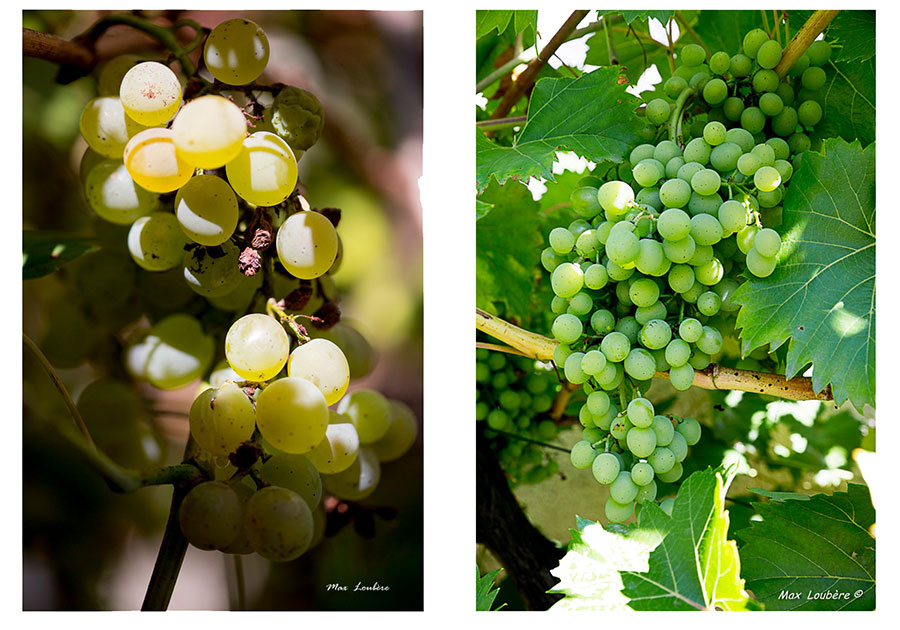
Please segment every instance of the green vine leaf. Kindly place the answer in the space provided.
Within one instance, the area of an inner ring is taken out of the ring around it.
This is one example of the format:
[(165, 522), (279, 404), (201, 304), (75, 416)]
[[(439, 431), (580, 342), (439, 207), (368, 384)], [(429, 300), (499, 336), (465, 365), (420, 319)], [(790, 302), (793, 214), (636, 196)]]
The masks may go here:
[(83, 255), (97, 249), (93, 239), (89, 238), (73, 236), (65, 233), (26, 231), (23, 234), (23, 279), (34, 279), (53, 273), (63, 265), (74, 260)]
[(532, 310), (531, 295), (536, 270), (540, 264), (541, 241), (538, 205), (533, 199), (529, 190), (523, 185), (511, 183), (504, 186), (494, 184), (481, 196), (481, 203), (493, 207), (476, 221), (476, 306), (497, 315), (500, 305), (505, 303), (513, 313), (524, 315)]
[(497, 569), (481, 576), (476, 565), (476, 611), (490, 611), (499, 592), (499, 588), (494, 587), (494, 579), (502, 569)]
[(746, 33), (755, 28), (763, 26), (760, 11), (702, 10), (699, 14), (694, 28), (697, 33), (707, 45), (712, 53), (722, 50), (733, 56), (738, 52), (734, 45), (740, 45)]
[(595, 162), (606, 160), (621, 162), (639, 139), (638, 132), (644, 125), (633, 113), (640, 101), (625, 91), (626, 86), (620, 83), (618, 70), (603, 68), (576, 78), (549, 78), (538, 81), (532, 94), (526, 123), (512, 147), (500, 146), (488, 139), (480, 130), (476, 130), (476, 147), (477, 155), (476, 184), (479, 192), (484, 190), (492, 177), (501, 184), (511, 178), (524, 181), (533, 176), (553, 180), (552, 166), (557, 150), (568, 150)]
[(601, 11), (601, 15), (612, 15), (621, 14), (626, 23), (630, 25), (636, 20), (643, 21), (653, 18), (657, 19), (665, 26), (670, 18), (674, 15), (674, 10), (612, 10), (610, 11)]
[(550, 573), (561, 581), (549, 592), (562, 593), (566, 596), (550, 608), (555, 611), (589, 610), (594, 611), (628, 611), (628, 599), (621, 593), (623, 586), (620, 571), (647, 571), (649, 555), (662, 539), (664, 533), (657, 530), (644, 530), (637, 528), (616, 527), (614, 531), (607, 531), (599, 524), (578, 517), (578, 530), (570, 530), (572, 535), (566, 555), (561, 559), (559, 566)]
[[(533, 42), (536, 31), (538, 10), (477, 10), (476, 15), (476, 40), (495, 31), (497, 35), (502, 35), (512, 23), (514, 34), (527, 32), (529, 36), (528, 41)], [(526, 48), (532, 44), (525, 43)]]
[(821, 123), (815, 127), (815, 136), (821, 138), (840, 137), (847, 141), (859, 140), (864, 147), (875, 140), (875, 57), (862, 61), (832, 61), (825, 67), (827, 82), (823, 90), (823, 105), (824, 113)]
[(649, 557), (649, 569), (643, 572), (623, 571), (622, 576), (624, 587), (622, 593), (630, 599), (629, 606), (636, 610), (747, 610), (755, 607), (745, 591), (740, 571), (740, 560), (735, 542), (727, 539), (729, 517), (724, 505), (727, 484), (718, 472), (708, 469), (693, 474), (680, 486), (670, 518), (655, 504), (645, 504), (640, 516), (639, 527), (645, 530), (667, 531), (662, 541)]
[(790, 183), (783, 207), (783, 244), (775, 271), (769, 278), (748, 280), (735, 293), (734, 299), (742, 305), (736, 325), (742, 329), (742, 352), (746, 355), (755, 348), (768, 344), (773, 350), (789, 340), (786, 376), (791, 379), (811, 363), (814, 390), (818, 392), (831, 383), (835, 403), (839, 405), (849, 399), (858, 410), (865, 404), (875, 405), (875, 145), (862, 149), (858, 142), (849, 144), (839, 139), (825, 140), (822, 154), (810, 152), (804, 154)]
[(830, 25), (827, 32), (827, 39), (841, 47), (833, 51), (832, 57), (845, 62), (854, 61), (865, 61), (873, 58), (876, 54), (875, 41), (875, 10), (842, 10)]
[[(638, 36), (631, 34), (611, 33), (619, 66), (617, 67), (619, 72), (624, 72), (631, 84), (636, 84), (645, 70), (655, 65), (664, 79), (670, 75), (666, 49), (649, 42), (642, 41)], [(586, 64), (609, 67), (610, 61), (610, 56), (605, 33), (601, 30), (591, 36), (588, 40), (588, 49), (585, 60)], [(646, 23), (632, 24), (633, 29), (642, 35), (650, 36)]]
[(847, 492), (814, 495), (806, 500), (789, 499), (771, 503), (753, 503), (762, 520), (735, 534), (745, 542), (741, 549), (743, 571), (748, 587), (771, 610), (875, 610), (875, 540), (870, 531), (875, 522), (875, 513), (868, 490), (864, 485), (850, 484)]

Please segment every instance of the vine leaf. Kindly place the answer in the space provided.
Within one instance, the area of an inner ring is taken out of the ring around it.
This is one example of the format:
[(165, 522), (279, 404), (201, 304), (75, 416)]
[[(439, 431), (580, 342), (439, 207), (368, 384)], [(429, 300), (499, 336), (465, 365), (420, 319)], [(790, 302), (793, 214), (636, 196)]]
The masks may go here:
[(709, 10), (701, 10), (698, 15), (694, 28), (696, 32), (707, 45), (712, 53), (721, 50), (726, 51), (730, 54), (737, 52), (734, 48), (736, 43), (742, 42), (746, 33), (754, 28), (763, 27), (761, 11)]
[(862, 485), (850, 484), (847, 492), (837, 492), (830, 496), (821, 494), (802, 500), (789, 499), (775, 502), (753, 504), (762, 519), (735, 534), (745, 542), (741, 549), (742, 570), (748, 586), (766, 607), (773, 610), (875, 610), (875, 539), (869, 532), (875, 521), (875, 514), (868, 488)]
[[(644, 42), (632, 33), (624, 34), (613, 32), (612, 36), (619, 65), (619, 72), (624, 72), (631, 84), (636, 84), (645, 70), (655, 65), (664, 80), (670, 73), (667, 61), (667, 53), (666, 49), (649, 42)], [(601, 31), (592, 35), (587, 41), (588, 47), (585, 63), (600, 66), (609, 66), (610, 56), (605, 33)], [(649, 32), (646, 22), (631, 24), (636, 32), (649, 37)]]
[[(492, 313), (498, 313), (498, 304), (505, 302), (513, 313), (524, 315), (530, 313), (532, 306), (530, 298), (536, 270), (540, 264), (541, 239), (539, 219), (537, 214), (538, 206), (525, 186), (517, 184), (500, 185), (494, 184), (480, 197), (481, 205), (475, 211), (483, 213), (476, 221), (476, 306)], [(489, 212), (484, 212), (486, 204), (492, 206)]]
[(858, 139), (864, 146), (869, 144), (875, 140), (875, 57), (862, 61), (831, 61), (825, 66), (827, 81), (823, 91), (823, 105), (824, 113), (821, 123), (815, 127), (815, 136), (821, 138), (840, 137), (849, 142)]
[(621, 592), (623, 585), (620, 571), (645, 571), (648, 567), (648, 559), (652, 551), (660, 542), (664, 533), (656, 530), (644, 530), (637, 528), (616, 527), (614, 531), (607, 531), (600, 524), (578, 518), (579, 530), (570, 530), (572, 535), (566, 555), (561, 559), (558, 567), (551, 570), (551, 574), (561, 581), (549, 592), (565, 594), (550, 610), (561, 610), (628, 611), (628, 600)]
[(876, 55), (875, 42), (875, 10), (842, 10), (828, 27), (827, 38), (842, 47), (832, 51), (833, 58), (843, 61), (864, 61), (872, 58)]
[(64, 264), (72, 261), (97, 248), (92, 238), (71, 236), (65, 233), (61, 233), (37, 231), (24, 231), (23, 236), (23, 279), (32, 279), (44, 276), (56, 271)]
[(621, 14), (625, 22), (630, 25), (633, 21), (637, 20), (642, 21), (654, 18), (660, 21), (664, 27), (670, 18), (674, 15), (674, 10), (611, 10), (609, 11), (600, 11), (601, 16)]
[(822, 154), (811, 152), (804, 153), (784, 199), (784, 241), (775, 271), (769, 278), (748, 280), (735, 292), (734, 299), (742, 305), (736, 325), (742, 329), (742, 352), (746, 355), (755, 348), (768, 343), (773, 350), (790, 339), (785, 376), (791, 379), (811, 363), (813, 386), (817, 393), (831, 383), (835, 403), (839, 405), (849, 399), (858, 410), (865, 404), (875, 405), (875, 145), (862, 149), (858, 142), (849, 144), (837, 138), (824, 141)]
[(606, 160), (622, 162), (639, 138), (638, 133), (644, 124), (633, 114), (639, 100), (625, 91), (626, 85), (620, 83), (618, 70), (614, 68), (602, 68), (575, 78), (546, 78), (537, 82), (531, 96), (526, 123), (512, 146), (501, 146), (489, 140), (480, 130), (476, 130), (476, 147), (477, 155), (476, 184), (479, 192), (486, 188), (492, 176), (501, 184), (510, 178), (525, 180), (533, 176), (553, 180), (552, 166), (557, 150), (568, 150), (595, 162)]
[(649, 556), (649, 569), (643, 572), (631, 570), (622, 572), (623, 594), (630, 599), (629, 606), (636, 610), (748, 610), (756, 607), (744, 590), (740, 572), (740, 560), (735, 542), (727, 539), (729, 517), (724, 505), (727, 486), (719, 472), (709, 469), (692, 474), (679, 488), (671, 518), (654, 504), (645, 504), (640, 514), (639, 527), (645, 530), (666, 531), (665, 537)]
[(494, 586), (494, 579), (502, 569), (497, 569), (488, 573), (481, 577), (476, 565), (476, 611), (490, 611), (495, 600), (499, 592), (499, 588)]
[(477, 10), (476, 15), (476, 40), (495, 31), (497, 35), (503, 35), (511, 23), (515, 34), (525, 33), (529, 36), (525, 47), (530, 46), (534, 39), (537, 25), (538, 10)]

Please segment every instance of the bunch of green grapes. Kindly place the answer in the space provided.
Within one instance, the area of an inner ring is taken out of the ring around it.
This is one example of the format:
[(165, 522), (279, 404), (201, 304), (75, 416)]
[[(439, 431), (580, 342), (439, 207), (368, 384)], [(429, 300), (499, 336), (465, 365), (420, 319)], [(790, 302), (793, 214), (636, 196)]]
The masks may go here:
[(559, 384), (554, 371), (531, 360), (478, 348), (476, 368), (476, 420), (484, 422), (483, 429), (492, 440), (501, 466), (509, 475), (513, 484), (524, 483), (529, 484), (538, 483), (557, 472), (558, 466), (556, 462), (548, 458), (540, 445), (525, 440), (547, 443), (556, 438), (559, 428), (549, 415)]
[[(210, 375), (210, 385), (195, 398), (190, 411), (190, 433), (200, 450), (199, 460), (214, 462), (212, 479), (195, 487), (186, 497), (180, 513), (182, 530), (189, 542), (202, 549), (216, 549), (230, 553), (257, 553), (273, 561), (290, 561), (302, 555), (315, 542), (316, 519), (325, 491), (341, 500), (356, 501), (369, 497), (380, 481), (382, 464), (400, 458), (412, 447), (417, 435), (417, 420), (407, 405), (367, 388), (347, 393), (351, 374), (350, 364), (340, 346), (325, 338), (305, 338), (292, 350), (288, 334), (276, 318), (253, 312), (233, 322), (225, 338), (226, 363)], [(248, 463), (243, 455), (253, 453)]]
[[(663, 98), (652, 99), (645, 108), (648, 140), (656, 137), (659, 126), (671, 137), (635, 147), (624, 164), (586, 176), (570, 198), (579, 219), (551, 230), (541, 258), (553, 291), (551, 333), (560, 342), (553, 359), (570, 383), (583, 385), (587, 398), (579, 417), (588, 435), (572, 456), (577, 465), (592, 466), (598, 441), (612, 439), (601, 476), (605, 483), (616, 482), (609, 471), (625, 474), (626, 463), (616, 458), (617, 446), (639, 457), (650, 457), (650, 424), (669, 422), (650, 412), (635, 423), (631, 413), (657, 371), (666, 373), (675, 389), (686, 390), (693, 384), (695, 370), (702, 370), (735, 350), (735, 322), (739, 305), (733, 299), (734, 291), (747, 279), (772, 275), (781, 249), (781, 205), (798, 157), (812, 146), (808, 133), (822, 118), (824, 66), (831, 54), (828, 42), (816, 41), (782, 79), (774, 70), (782, 56), (781, 46), (758, 28), (745, 35), (742, 52), (732, 56), (718, 51), (709, 58), (697, 44), (683, 47), (677, 68), (662, 88), (675, 105)], [(630, 491), (613, 494), (614, 504), (607, 510), (611, 521), (630, 516)], [(738, 367), (758, 369), (770, 354), (762, 347), (737, 363)], [(648, 459), (645, 463), (666, 480), (680, 476), (680, 465), (662, 471)], [(647, 442), (634, 451), (627, 443), (630, 433), (644, 434)], [(637, 477), (650, 489), (653, 476), (644, 465)], [(608, 394), (619, 390), (619, 408)]]

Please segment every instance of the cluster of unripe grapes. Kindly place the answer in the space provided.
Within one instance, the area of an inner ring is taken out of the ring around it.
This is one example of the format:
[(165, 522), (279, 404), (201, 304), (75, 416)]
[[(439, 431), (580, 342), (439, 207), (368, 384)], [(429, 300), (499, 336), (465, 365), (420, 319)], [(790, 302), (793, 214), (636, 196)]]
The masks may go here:
[(599, 483), (610, 486), (610, 496), (605, 506), (605, 514), (611, 522), (624, 522), (633, 515), (636, 505), (656, 500), (657, 494), (656, 478), (665, 483), (674, 483), (682, 477), (683, 471), (682, 463), (688, 453), (688, 448), (699, 441), (701, 430), (699, 423), (695, 419), (656, 415), (651, 401), (641, 397), (631, 399), (623, 413), (617, 413), (606, 399), (605, 391), (589, 394), (588, 401), (594, 407), (607, 405), (611, 412), (604, 413), (603, 418), (596, 426), (585, 426), (582, 432), (582, 439), (571, 448), (570, 457), (573, 466), (580, 469), (590, 468), (594, 477)]
[[(187, 492), (179, 513), (181, 530), (192, 545), (234, 553), (256, 552), (273, 561), (292, 561), (322, 538), (325, 521), (323, 494), (356, 502), (370, 496), (381, 478), (381, 465), (403, 456), (416, 440), (417, 421), (410, 408), (367, 388), (347, 393), (350, 379), (364, 376), (373, 368), (373, 350), (355, 328), (340, 320), (332, 274), (341, 263), (342, 245), (336, 229), (340, 210), (313, 210), (298, 192), (298, 160), (319, 138), (325, 121), (316, 96), (296, 87), (256, 85), (269, 60), (269, 44), (263, 29), (246, 19), (221, 22), (205, 38), (202, 64), (215, 80), (200, 75), (179, 76), (167, 65), (126, 54), (106, 62), (98, 76), (99, 96), (85, 105), (80, 122), (81, 134), (89, 147), (80, 165), (87, 203), (102, 222), (95, 227), (103, 249), (77, 262), (76, 279), (86, 301), (110, 308), (111, 331), (119, 331), (145, 314), (153, 325), (132, 331), (122, 353), (127, 373), (160, 389), (176, 389), (204, 380), (189, 412), (193, 445), (189, 457), (209, 478)], [(129, 414), (93, 402), (101, 393), (129, 387), (121, 383), (90, 389), (83, 406), (92, 416)], [(50, 339), (72, 336), (70, 328), (50, 331)], [(300, 325), (296, 316), (305, 316), (310, 327)], [(225, 359), (214, 365), (223, 344)]]
[[(181, 528), (190, 543), (202, 549), (216, 549), (230, 553), (257, 553), (273, 561), (292, 561), (318, 541), (325, 525), (321, 502), (324, 491), (342, 500), (356, 501), (369, 497), (381, 479), (381, 464), (396, 460), (410, 449), (417, 435), (417, 421), (411, 410), (402, 402), (387, 399), (375, 390), (359, 389), (345, 396), (350, 378), (350, 366), (339, 346), (326, 339), (310, 339), (290, 350), (290, 339), (280, 323), (265, 314), (249, 314), (237, 320), (230, 328), (225, 341), (227, 367), (214, 373), (209, 386), (198, 395), (190, 409), (190, 431), (201, 452), (198, 458), (211, 463), (217, 479), (200, 483), (187, 494), (179, 513)], [(241, 455), (241, 449), (250, 454), (248, 464)], [(286, 366), (287, 376), (277, 377)]]
[[(742, 52), (732, 56), (720, 51), (708, 57), (701, 46), (687, 44), (679, 55), (679, 65), (662, 89), (674, 103), (659, 97), (645, 107), (647, 143), (634, 147), (626, 163), (589, 173), (571, 195), (571, 206), (579, 219), (552, 229), (541, 258), (554, 292), (552, 334), (560, 343), (553, 358), (572, 384), (582, 384), (588, 397), (579, 417), (586, 431), (611, 432), (633, 408), (618, 409), (607, 393), (625, 387), (630, 393), (645, 390), (655, 373), (664, 372), (678, 391), (691, 387), (695, 372), (721, 357), (724, 343), (734, 336), (735, 316), (740, 307), (732, 298), (739, 285), (752, 277), (766, 278), (773, 273), (782, 244), (779, 232), (782, 200), (800, 154), (810, 149), (809, 130), (821, 120), (825, 65), (831, 53), (828, 42), (815, 41), (782, 80), (774, 70), (783, 56), (781, 46), (759, 28), (745, 36)], [(626, 512), (626, 494), (617, 493), (609, 515), (613, 521)], [(666, 130), (670, 137), (657, 139)]]
[[(485, 422), (479, 428), (492, 438), (492, 446), (496, 449), (498, 461), (509, 477), (512, 485), (538, 483), (558, 472), (558, 464), (545, 456), (544, 450), (539, 443), (549, 442), (556, 438), (560, 427), (548, 416), (560, 385), (554, 371), (537, 365), (535, 361), (479, 348), (476, 353), (476, 420)], [(537, 444), (498, 433), (499, 431), (535, 441)]]

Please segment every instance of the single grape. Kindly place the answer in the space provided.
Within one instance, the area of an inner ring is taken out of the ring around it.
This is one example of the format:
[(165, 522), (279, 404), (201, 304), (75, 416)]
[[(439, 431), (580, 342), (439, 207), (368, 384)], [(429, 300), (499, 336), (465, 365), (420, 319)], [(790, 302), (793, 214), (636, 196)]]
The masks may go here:
[(674, 388), (680, 391), (684, 391), (690, 388), (693, 383), (694, 375), (694, 369), (689, 363), (684, 365), (672, 368), (669, 373), (670, 382)]
[(250, 203), (259, 206), (275, 206), (286, 200), (294, 191), (297, 184), (297, 160), (292, 150), (280, 136), (266, 131), (258, 131), (245, 138), (238, 155), (226, 164), (226, 172), (229, 182), (237, 195)]
[(225, 352), (229, 365), (246, 380), (258, 382), (270, 380), (281, 371), (288, 359), (290, 341), (281, 324), (271, 317), (261, 314), (250, 314), (242, 317), (231, 325), (225, 338)]
[(194, 168), (177, 153), (172, 130), (164, 128), (150, 128), (135, 134), (127, 143), (122, 156), (126, 167), (133, 180), (145, 189), (159, 193), (173, 192), (185, 184), (193, 177)]
[(626, 443), (628, 448), (635, 457), (643, 458), (649, 456), (656, 447), (656, 433), (650, 428), (642, 428), (634, 427), (628, 430), (626, 437)]
[(660, 502), (660, 508), (667, 514), (671, 517), (674, 506), (675, 499), (673, 498), (667, 498)]
[[(308, 381), (295, 377), (285, 377), (272, 382), (259, 393), (256, 406), (258, 428), (264, 439), (281, 451), (292, 454), (302, 454), (311, 451), (325, 436), (329, 418), (329, 413), (324, 397), (319, 389)], [(385, 432), (387, 422), (385, 417)]]
[(316, 143), (321, 135), (325, 124), (323, 108), (317, 97), (310, 92), (293, 86), (285, 86), (277, 94), (271, 107), (266, 109), (264, 116), (264, 122), (283, 138), (295, 153), (306, 151)]
[(282, 453), (275, 453), (259, 467), (259, 477), (264, 481), (274, 486), (285, 488), (299, 495), (307, 504), (311, 510), (315, 509), (322, 500), (323, 486), (319, 472), (310, 460), (303, 455), (294, 455)]
[(593, 449), (590, 442), (582, 440), (576, 443), (572, 448), (570, 452), (570, 459), (572, 464), (575, 468), (582, 469), (592, 466), (596, 453)]
[(348, 388), (350, 377), (350, 371), (348, 361), (339, 347), (333, 342), (326, 339), (313, 339), (308, 342), (297, 347), (291, 352), (287, 366), (289, 376), (295, 376), (308, 380), (321, 390), (329, 406), (338, 402), (343, 396)]
[(613, 483), (618, 478), (621, 468), (619, 461), (613, 454), (608, 452), (599, 454), (593, 459), (592, 466), (592, 473), (595, 479), (600, 483), (606, 485)]
[(569, 298), (578, 293), (584, 285), (584, 272), (580, 266), (573, 263), (566, 262), (559, 265), (551, 274), (551, 286), (555, 294), (560, 297)]
[(670, 420), (666, 416), (658, 415), (653, 418), (651, 426), (657, 437), (657, 447), (664, 447), (671, 443), (674, 436), (674, 428)]
[(583, 371), (581, 365), (584, 357), (584, 353), (578, 352), (574, 352), (567, 357), (564, 366), (564, 375), (569, 382), (575, 384), (581, 384), (586, 382), (591, 377)]
[(230, 162), (241, 152), (247, 132), (247, 124), (241, 109), (233, 102), (221, 96), (215, 95), (205, 95), (190, 101), (179, 111), (172, 124), (173, 139), (179, 155), (188, 163), (201, 168), (219, 168)]
[(386, 434), (391, 424), (391, 411), (390, 404), (384, 396), (374, 390), (362, 389), (353, 392), (342, 399), (337, 408), (338, 413), (347, 416), (356, 428), (359, 436), (360, 443), (364, 445), (376, 442)]
[(605, 211), (615, 216), (625, 214), (630, 206), (634, 201), (635, 196), (633, 191), (627, 183), (619, 181), (611, 181), (603, 184), (598, 190), (597, 196), (599, 202)]
[(765, 42), (770, 41), (768, 34), (763, 30), (759, 28), (755, 28), (748, 32), (743, 39), (743, 53), (753, 59), (756, 59), (759, 51)]
[(586, 403), (587, 406), (592, 415), (597, 416), (604, 416), (610, 408), (610, 399), (608, 393), (601, 391), (596, 391), (588, 395)]
[(652, 124), (656, 126), (660, 126), (668, 120), (670, 113), (670, 104), (665, 100), (661, 98), (657, 98), (650, 101), (646, 106), (645, 113), (647, 120)]
[(130, 225), (137, 219), (157, 211), (161, 207), (160, 196), (136, 184), (122, 161), (118, 160), (108, 160), (102, 159), (89, 170), (84, 183), (85, 195), (90, 206), (99, 217), (117, 225)]
[(221, 549), (229, 545), (240, 533), (243, 521), (243, 504), (232, 487), (222, 481), (208, 481), (199, 484), (189, 491), (181, 503), (178, 515), (180, 528), (188, 542), (201, 550)]
[(114, 159), (122, 159), (126, 146), (135, 135), (147, 129), (144, 125), (139, 124), (127, 115), (119, 98), (111, 96), (103, 96), (93, 99), (86, 104), (82, 111), (79, 122), (79, 127), (81, 135), (91, 149), (103, 157)]
[(763, 256), (755, 246), (747, 253), (746, 263), (748, 271), (757, 277), (764, 278), (772, 274), (776, 266), (776, 262), (774, 257)]
[(701, 434), (701, 426), (694, 418), (684, 418), (675, 429), (684, 436), (686, 442), (690, 447), (699, 441)]
[(725, 174), (729, 173), (736, 168), (738, 161), (742, 154), (741, 147), (736, 144), (732, 143), (726, 141), (713, 149), (710, 158), (710, 163), (713, 168), (719, 172)]
[(606, 335), (601, 342), (601, 350), (608, 360), (612, 362), (622, 362), (627, 356), (630, 350), (630, 343), (628, 338), (622, 332), (613, 332)]
[(819, 67), (811, 66), (802, 73), (801, 81), (804, 88), (811, 91), (815, 91), (821, 89), (825, 85), (827, 78), (825, 72)]
[[(695, 162), (704, 165), (708, 163), (711, 155), (712, 147), (703, 137), (698, 137), (690, 141), (685, 147), (683, 156), (687, 163)], [(683, 177), (679, 171), (679, 178)]]
[(682, 339), (677, 338), (671, 340), (667, 345), (665, 349), (665, 354), (666, 362), (672, 367), (678, 367), (687, 363), (691, 352), (689, 344)]
[(692, 237), (689, 235), (681, 239), (676, 241), (664, 239), (663, 244), (664, 252), (667, 258), (672, 262), (678, 264), (688, 262), (695, 253), (696, 245)]
[(187, 314), (175, 314), (164, 318), (153, 326), (144, 341), (141, 364), (142, 377), (147, 378), (155, 387), (166, 390), (180, 388), (196, 380), (211, 366), (214, 357), (215, 343), (212, 337), (205, 334), (199, 321)]
[(714, 315), (719, 312), (721, 305), (721, 298), (715, 293), (711, 291), (706, 291), (698, 297), (696, 304), (698, 309), (703, 315), (710, 316)]
[(195, 242), (208, 246), (220, 245), (231, 237), (237, 225), (238, 217), (238, 209), (237, 200), (230, 186), (219, 177), (204, 174), (195, 176), (179, 189), (175, 201), (175, 211), (178, 222), (185, 235)]
[(824, 40), (816, 40), (811, 43), (805, 54), (808, 56), (809, 64), (816, 67), (824, 66), (830, 58), (831, 54), (831, 48), (830, 43)]
[(726, 99), (728, 95), (728, 89), (723, 79), (715, 78), (708, 81), (703, 88), (702, 94), (705, 101), (709, 104), (714, 106), (723, 103)]
[(693, 269), (688, 265), (681, 264), (673, 265), (668, 275), (668, 282), (673, 291), (677, 293), (684, 293), (692, 288), (695, 283), (695, 278)]
[(625, 372), (632, 378), (637, 380), (644, 381), (652, 379), (656, 371), (656, 361), (652, 354), (643, 348), (632, 348), (623, 363)]
[(644, 398), (635, 398), (628, 404), (627, 409), (628, 418), (634, 426), (641, 428), (645, 428), (651, 425), (654, 414), (654, 409), (652, 403), (648, 400)]
[(277, 562), (285, 562), (293, 560), (302, 555), (309, 547), (313, 537), (314, 523), (312, 513), (307, 503), (296, 493), (288, 489), (275, 486), (269, 486), (258, 491), (248, 500), (244, 518), (244, 526), (247, 537), (254, 551), (265, 558)]
[(797, 111), (798, 120), (800, 124), (806, 127), (813, 127), (821, 121), (823, 114), (822, 106), (818, 102), (811, 100), (807, 100), (800, 105)]
[(634, 505), (632, 502), (622, 503), (618, 503), (611, 498), (607, 500), (604, 508), (607, 519), (612, 522), (621, 523), (625, 522), (633, 515), (634, 509)]
[(751, 58), (744, 54), (738, 53), (731, 58), (729, 70), (732, 75), (736, 77), (744, 77), (749, 75), (752, 69), (753, 63)]
[(338, 248), (338, 239), (336, 230), (330, 220), (320, 213), (309, 211), (292, 214), (278, 230), (276, 237), (276, 247), (279, 260), (288, 272), (301, 279), (312, 279), (320, 277), (331, 268), (337, 256)]
[(206, 66), (216, 79), (229, 85), (244, 85), (252, 82), (260, 76), (265, 69), (269, 58), (269, 44), (265, 32), (254, 22), (241, 18), (234, 18), (222, 22), (215, 27), (207, 38), (204, 46), (203, 55)]
[[(590, 322), (591, 327), (596, 334), (602, 335), (614, 331), (615, 322), (615, 317), (610, 311), (603, 309), (598, 309), (592, 314)], [(581, 324), (580, 319), (578, 324)], [(553, 337), (556, 337), (555, 332)], [(578, 335), (580, 337), (580, 331)]]
[(551, 327), (551, 331), (554, 337), (563, 344), (570, 344), (575, 342), (581, 337), (583, 330), (583, 323), (573, 314), (566, 313), (558, 316), (554, 321)]
[(582, 370), (587, 374), (592, 376), (598, 374), (606, 367), (607, 361), (606, 356), (598, 350), (594, 349), (587, 352), (582, 359)]
[(132, 225), (128, 234), (128, 248), (133, 260), (141, 267), (149, 271), (165, 271), (173, 268), (183, 261), (185, 240), (175, 216), (167, 212), (153, 212), (148, 215), (139, 218)]
[(652, 482), (655, 472), (651, 465), (645, 462), (639, 462), (632, 467), (631, 473), (632, 481), (639, 486), (646, 486)]
[(184, 252), (183, 259), (183, 277), (188, 286), (195, 292), (205, 297), (212, 298), (225, 296), (235, 289), (240, 280), (239, 261), (240, 251), (233, 243), (228, 241), (217, 247), (195, 247)]
[(100, 96), (119, 96), (120, 88), (122, 80), (129, 70), (137, 64), (145, 60), (140, 55), (134, 54), (122, 54), (103, 62), (98, 68), (97, 79), (97, 91)]
[(165, 64), (149, 61), (135, 65), (123, 77), (119, 91), (119, 98), (127, 115), (140, 124), (147, 126), (155, 126), (168, 122), (175, 114), (181, 105), (182, 89), (177, 76)]
[(765, 126), (766, 120), (765, 114), (757, 107), (746, 107), (742, 113), (740, 119), (741, 127), (743, 128), (752, 134), (756, 134), (761, 132)]
[(326, 490), (336, 497), (349, 501), (358, 501), (367, 497), (376, 489), (381, 477), (381, 465), (373, 451), (366, 447), (361, 447), (356, 461), (344, 471), (333, 475), (324, 475), (323, 479)]
[[(674, 467), (677, 462), (674, 454), (668, 447), (657, 447), (648, 458), (648, 462), (657, 475), (667, 473)], [(666, 419), (666, 422), (671, 429), (671, 423)], [(672, 434), (674, 438), (674, 428)]]
[(622, 504), (627, 504), (634, 500), (639, 489), (637, 484), (632, 480), (631, 473), (627, 471), (620, 471), (615, 479), (610, 486), (610, 497), (615, 501)]
[(548, 239), (552, 250), (558, 254), (564, 255), (572, 251), (575, 244), (576, 238), (568, 229), (561, 227), (557, 227), (550, 231)]
[(251, 438), (256, 426), (255, 412), (251, 401), (240, 387), (229, 381), (214, 389), (210, 388), (201, 393), (194, 401), (190, 410), (190, 431), (195, 440), (203, 449), (212, 454), (226, 456), (236, 451), (241, 444)]
[(763, 166), (754, 173), (754, 184), (760, 191), (767, 192), (775, 190), (781, 183), (781, 176), (777, 169), (771, 166)]
[(707, 214), (699, 214), (691, 218), (691, 230), (690, 234), (697, 246), (709, 246), (713, 245), (721, 240), (723, 235), (722, 226), (714, 216)]

